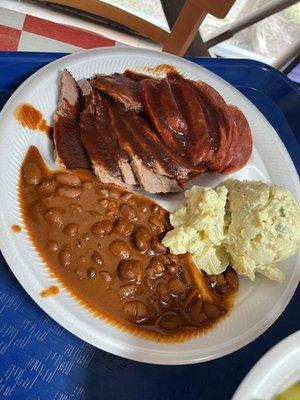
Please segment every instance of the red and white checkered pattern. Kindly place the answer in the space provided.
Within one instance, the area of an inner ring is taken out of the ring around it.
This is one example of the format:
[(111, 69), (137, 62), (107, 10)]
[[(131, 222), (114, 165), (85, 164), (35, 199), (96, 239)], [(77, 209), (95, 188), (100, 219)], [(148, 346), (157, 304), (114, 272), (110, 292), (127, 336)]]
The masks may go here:
[(81, 49), (85, 49), (108, 46), (114, 46), (118, 43), (116, 41), (91, 32), (53, 22), (18, 12), (0, 8), (0, 51), (32, 51), (65, 52), (72, 52)]

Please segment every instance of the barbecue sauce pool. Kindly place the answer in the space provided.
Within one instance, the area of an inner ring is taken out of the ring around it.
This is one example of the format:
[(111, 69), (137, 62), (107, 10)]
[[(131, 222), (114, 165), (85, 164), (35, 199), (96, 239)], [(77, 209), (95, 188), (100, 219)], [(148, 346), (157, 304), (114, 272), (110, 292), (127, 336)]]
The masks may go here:
[(88, 170), (50, 171), (46, 166), (37, 149), (31, 145), (21, 167), (19, 192), (25, 226), (37, 250), (49, 269), (50, 275), (58, 280), (72, 295), (78, 302), (94, 314), (125, 330), (148, 339), (168, 342), (183, 341), (208, 329), (228, 313), (232, 306), (234, 295), (238, 287), (238, 281), (235, 272), (230, 268), (218, 276), (208, 276), (197, 271), (189, 255), (177, 256), (170, 254), (161, 242), (166, 232), (170, 229), (168, 212), (151, 200), (139, 195), (133, 194), (113, 185), (102, 184)]
[(14, 233), (18, 233), (21, 232), (21, 227), (19, 225), (15, 224), (14, 223), (11, 227), (11, 229)]
[(59, 293), (59, 289), (58, 287), (53, 285), (42, 291), (41, 290), (40, 296), (43, 297), (55, 296), (56, 295)]
[(23, 127), (28, 127), (29, 129), (43, 131), (51, 140), (53, 135), (53, 131), (52, 127), (48, 126), (41, 112), (31, 105), (27, 103), (23, 103), (18, 105), (14, 111), (14, 116)]

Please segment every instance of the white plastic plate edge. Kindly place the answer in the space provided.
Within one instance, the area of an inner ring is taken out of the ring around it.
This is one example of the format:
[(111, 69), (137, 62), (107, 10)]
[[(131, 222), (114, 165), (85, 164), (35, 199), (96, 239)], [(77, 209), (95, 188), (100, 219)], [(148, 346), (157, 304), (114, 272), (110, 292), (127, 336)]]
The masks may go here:
[(272, 348), (257, 362), (246, 376), (238, 388), (232, 399), (233, 400), (269, 400), (280, 393), (287, 388), (300, 380), (300, 331), (298, 331), (284, 339)]
[[(5, 191), (0, 191), (0, 225), (2, 233), (0, 239), (0, 245), (4, 256), (18, 280), (40, 307), (59, 323), (74, 334), (97, 347), (115, 354), (139, 361), (166, 364), (182, 364), (210, 360), (232, 352), (242, 347), (253, 340), (267, 329), (278, 317), (287, 305), (297, 286), (299, 279), (299, 272), (296, 268), (296, 257), (292, 258), (286, 267), (289, 271), (289, 275), (285, 285), (272, 310), (245, 331), (238, 335), (216, 345), (205, 346), (208, 338), (214, 341), (220, 330), (220, 326), (227, 328), (230, 323), (230, 316), (221, 323), (207, 335), (201, 336), (182, 344), (163, 345), (145, 340), (122, 332), (100, 320), (94, 318), (69, 297), (62, 287), (60, 295), (42, 302), (39, 293), (46, 285), (37, 278), (40, 272), (30, 270), (30, 266), (26, 265), (17, 244), (16, 235), (11, 232), (10, 225), (15, 222), (10, 221), (7, 214), (8, 206), (5, 202)], [(5, 106), (1, 114), (0, 123), (1, 132), (5, 132), (5, 123), (12, 118), (12, 112), (15, 106), (24, 100), (24, 94), (31, 92), (38, 83), (46, 79), (46, 83), (54, 76), (56, 81), (58, 72), (67, 66), (77, 79), (84, 71), (84, 65), (91, 65), (96, 63), (100, 72), (103, 61), (109, 58), (113, 59), (115, 68), (111, 72), (119, 70), (122, 58), (127, 59), (128, 66), (132, 68), (145, 64), (154, 66), (163, 63), (174, 65), (180, 71), (184, 72), (188, 77), (202, 79), (218, 89), (226, 100), (238, 105), (249, 119), (254, 136), (254, 143), (258, 148), (263, 144), (262, 152), (264, 157), (271, 154), (271, 159), (266, 161), (265, 165), (274, 167), (275, 173), (272, 168), (267, 168), (271, 181), (288, 187), (299, 198), (298, 176), (293, 164), (279, 137), (270, 125), (256, 108), (242, 95), (230, 85), (212, 73), (188, 61), (166, 54), (148, 50), (138, 49), (105, 48), (86, 51), (73, 54), (62, 58), (41, 69), (22, 84)], [(0, 186), (5, 185), (5, 169), (8, 150), (7, 134), (3, 133), (0, 138)], [(266, 284), (264, 279), (257, 279), (256, 288)], [(263, 130), (263, 134), (257, 135), (257, 129)], [(48, 285), (53, 284), (53, 280), (47, 278)], [(247, 177), (242, 173), (236, 177)], [(255, 158), (262, 160), (258, 153)], [(91, 323), (86, 325), (86, 319)], [(195, 346), (190, 346), (192, 341)], [(282, 164), (282, 169), (278, 164)]]

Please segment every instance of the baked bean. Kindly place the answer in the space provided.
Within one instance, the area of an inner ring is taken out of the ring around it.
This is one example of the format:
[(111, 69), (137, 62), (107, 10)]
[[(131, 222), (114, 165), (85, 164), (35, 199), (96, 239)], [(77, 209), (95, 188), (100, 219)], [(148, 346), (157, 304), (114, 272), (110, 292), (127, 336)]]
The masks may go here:
[(134, 234), (133, 243), (134, 241), (135, 246), (139, 251), (143, 252), (149, 249), (149, 241), (151, 237), (151, 235), (148, 229), (144, 227), (142, 227), (138, 229)]
[(64, 209), (58, 207), (56, 208), (51, 208), (46, 212), (44, 218), (45, 216), (46, 221), (54, 225), (61, 226), (63, 223), (63, 214), (65, 213)]
[(71, 173), (59, 173), (55, 174), (55, 180), (58, 184), (63, 185), (75, 187), (77, 186), (81, 186), (81, 182), (80, 178), (76, 175)]
[(83, 189), (84, 190), (92, 190), (93, 188), (93, 186), (91, 182), (87, 181), (85, 181), (85, 183), (84, 181), (82, 185)]
[(120, 279), (123, 280), (130, 281), (134, 281), (138, 283), (140, 283), (142, 278), (142, 270), (143, 266), (141, 262), (142, 261), (132, 260), (122, 260), (118, 267), (118, 274)]
[(98, 211), (92, 210), (88, 210), (87, 212), (95, 219), (102, 219), (103, 217)]
[(127, 204), (122, 204), (120, 208), (121, 213), (130, 221), (137, 221), (138, 219), (138, 217), (136, 212), (134, 208), (133, 208)]
[(120, 196), (120, 192), (114, 189), (111, 189), (109, 192), (109, 197), (110, 197), (114, 199), (118, 199)]
[(111, 233), (113, 226), (112, 222), (109, 220), (105, 220), (94, 223), (93, 226), (92, 224), (91, 230), (94, 235), (99, 237), (103, 237)]
[(48, 242), (47, 245), (47, 249), (52, 252), (54, 252), (58, 251), (58, 242), (56, 241), (52, 240)]
[(77, 225), (79, 224), (71, 223), (64, 227), (63, 232), (64, 234), (72, 237), (77, 235), (79, 226)]
[(119, 234), (126, 236), (131, 234), (135, 226), (126, 219), (122, 217), (120, 217), (116, 223), (114, 227), (114, 231)]
[(107, 288), (109, 287), (113, 280), (111, 273), (107, 271), (103, 270), (98, 273), (98, 274), (100, 278), (105, 284)]
[(157, 276), (161, 276), (162, 274), (165, 270), (165, 268), (161, 259), (159, 258), (161, 257), (153, 257), (150, 261), (150, 267), (155, 271), (156, 275)]
[(118, 216), (119, 212), (119, 211), (118, 207), (114, 207), (116, 208), (111, 208), (110, 210), (106, 212), (106, 216), (110, 218), (116, 218)]
[(126, 204), (127, 204), (133, 207), (134, 209), (136, 206), (136, 200), (135, 196), (131, 196), (131, 197), (127, 199)]
[(119, 211), (117, 207), (116, 208), (109, 210), (111, 211), (106, 212), (106, 216), (110, 218), (116, 218), (118, 216), (119, 212)]
[(157, 278), (156, 277), (156, 276), (152, 268), (151, 267), (147, 267), (145, 270), (145, 274), (148, 278), (153, 279)]
[(118, 204), (116, 200), (112, 199), (109, 199), (108, 202), (108, 206), (109, 210), (114, 210), (112, 209), (118, 208)]
[(216, 306), (212, 304), (207, 303), (203, 305), (203, 312), (208, 316), (206, 317), (215, 319), (219, 317), (220, 316), (220, 312), (217, 306)]
[(110, 247), (109, 247), (112, 254), (121, 259), (126, 259), (130, 257), (130, 253), (131, 253), (130, 249), (126, 242), (125, 242), (122, 240), (113, 240), (115, 241), (111, 242)]
[(69, 198), (73, 198), (80, 197), (80, 196), (82, 193), (82, 188), (80, 187), (64, 186), (62, 186), (58, 188), (56, 192), (58, 196)]
[(148, 277), (147, 276), (144, 280), (144, 284), (146, 285), (149, 290), (153, 291), (155, 288), (155, 284), (153, 280), (154, 279), (152, 279)]
[(42, 194), (44, 196), (49, 196), (53, 194), (55, 190), (56, 186), (56, 184), (54, 180), (53, 179), (49, 179), (39, 184), (39, 188), (38, 189), (41, 195)]
[(109, 197), (109, 191), (106, 189), (96, 189), (96, 193), (101, 196), (104, 197)]
[(138, 206), (138, 210), (142, 212), (143, 213), (147, 213), (149, 210), (149, 205), (146, 203), (139, 203)]
[(36, 166), (36, 164), (30, 162), (26, 164), (25, 164), (23, 168), (23, 174), (25, 181), (27, 184), (36, 185), (40, 183), (41, 177), (41, 173), (40, 169)]
[(91, 257), (94, 262), (99, 265), (99, 266), (103, 264), (103, 259), (99, 252), (98, 251), (94, 251)]
[(133, 196), (133, 193), (126, 192), (126, 193), (121, 196), (121, 201), (126, 202)]
[(152, 258), (150, 262), (150, 266), (146, 268), (145, 272), (147, 277), (151, 278), (149, 279), (154, 279), (161, 276), (164, 273), (165, 269), (165, 268), (161, 260), (157, 258)]
[(214, 288), (216, 286), (217, 282), (217, 275), (213, 274), (211, 275), (207, 275), (206, 278), (207, 281), (212, 288)]
[(124, 312), (127, 318), (132, 321), (137, 322), (143, 320), (147, 317), (148, 313), (148, 309), (146, 305), (142, 302), (140, 301), (132, 300), (130, 301), (125, 303), (123, 309)]
[(217, 277), (217, 281), (218, 285), (222, 285), (226, 284), (226, 280), (223, 274), (220, 274), (215, 277)]
[(119, 292), (119, 294), (122, 300), (123, 299), (134, 298), (138, 288), (137, 285), (133, 284), (128, 284), (130, 285), (125, 285), (120, 287)]
[(168, 287), (173, 296), (180, 296), (187, 292), (188, 288), (187, 284), (178, 278), (171, 278), (168, 283)]
[(151, 248), (155, 253), (160, 254), (166, 253), (167, 249), (158, 238), (155, 237), (151, 242)]
[(99, 202), (100, 207), (104, 209), (108, 209), (110, 204), (110, 203), (109, 199), (100, 199)]
[(172, 313), (174, 312), (163, 315), (162, 317), (161, 317), (158, 323), (162, 330), (163, 329), (164, 331), (168, 331), (170, 332), (178, 330), (181, 326), (182, 324), (181, 319), (177, 313)]
[(59, 262), (61, 266), (66, 267), (70, 265), (72, 261), (72, 255), (71, 246), (68, 244), (66, 244), (62, 249), (59, 254)]
[(226, 285), (217, 285), (215, 289), (215, 290), (217, 294), (222, 296), (224, 295), (228, 295), (231, 291), (232, 290), (229, 285), (225, 284)]
[(163, 232), (165, 231), (165, 227), (163, 221), (158, 218), (154, 216), (150, 216), (148, 221), (151, 229), (154, 233), (158, 234)]
[(227, 268), (225, 272), (224, 273), (226, 281), (231, 288), (233, 289), (237, 289), (239, 285), (237, 276), (235, 272), (230, 268)]
[(87, 271), (87, 273), (88, 277), (92, 278), (96, 276), (96, 272), (95, 269), (91, 268), (90, 267)]
[(71, 203), (73, 204), (69, 204), (69, 208), (72, 213), (72, 214), (81, 213), (83, 210), (82, 206), (78, 205), (80, 204), (75, 204)]
[(191, 305), (190, 310), (190, 316), (193, 321), (197, 323), (202, 323), (206, 321), (208, 319), (206, 315), (203, 313), (202, 309), (203, 303), (201, 298), (199, 298)]
[(160, 208), (161, 207), (157, 204), (154, 204), (151, 209), (151, 213), (158, 213)]
[(210, 275), (206, 276), (206, 279), (209, 285), (214, 289), (215, 293), (221, 296), (222, 296), (226, 295), (230, 293), (232, 289), (228, 284), (226, 281), (224, 274), (219, 274), (217, 275)]
[(113, 217), (117, 216), (118, 212), (119, 212), (117, 204), (115, 200), (111, 199), (103, 199), (99, 201), (100, 209), (102, 212), (108, 216)]
[(157, 294), (161, 301), (164, 305), (168, 305), (169, 302), (170, 304), (171, 296), (170, 298), (170, 293), (168, 288), (164, 282), (159, 282), (157, 285), (156, 290)]

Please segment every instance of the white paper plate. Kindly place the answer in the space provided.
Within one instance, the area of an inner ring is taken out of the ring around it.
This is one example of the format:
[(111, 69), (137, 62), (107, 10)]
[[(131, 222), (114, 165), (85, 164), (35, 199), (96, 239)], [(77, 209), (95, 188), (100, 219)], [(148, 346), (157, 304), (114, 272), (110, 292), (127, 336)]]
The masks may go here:
[(240, 385), (232, 399), (233, 400), (270, 400), (295, 383), (300, 380), (300, 330), (285, 339), (276, 345), (259, 360), (250, 371)]
[[(252, 341), (272, 324), (285, 308), (292, 296), (299, 280), (300, 270), (296, 268), (297, 260), (296, 256), (281, 264), (286, 273), (286, 281), (282, 286), (259, 276), (254, 284), (245, 279), (240, 279), (240, 289), (231, 314), (208, 333), (180, 344), (160, 344), (125, 333), (93, 316), (83, 308), (62, 288), (57, 296), (50, 298), (40, 298), (40, 291), (57, 282), (49, 276), (44, 264), (36, 252), (25, 231), (17, 196), (20, 165), (29, 146), (36, 145), (49, 165), (53, 166), (52, 145), (44, 134), (21, 127), (13, 116), (14, 107), (23, 102), (28, 102), (40, 110), (50, 124), (57, 102), (59, 73), (66, 67), (78, 79), (98, 73), (122, 72), (127, 68), (153, 67), (159, 64), (171, 64), (187, 77), (194, 79), (201, 79), (216, 88), (223, 96), (227, 102), (235, 104), (244, 112), (251, 126), (255, 146), (252, 157), (247, 166), (237, 173), (234, 177), (241, 179), (245, 178), (267, 180), (288, 187), (296, 197), (300, 198), (298, 178), (295, 168), (282, 142), (271, 126), (257, 109), (233, 87), (212, 73), (188, 61), (163, 53), (141, 49), (105, 48), (75, 53), (50, 64), (31, 76), (14, 94), (3, 109), (0, 119), (0, 245), (4, 256), (13, 272), (30, 296), (55, 320), (74, 334), (97, 347), (115, 354), (139, 361), (164, 364), (178, 364), (191, 363), (213, 359), (232, 352)], [(213, 186), (226, 178), (224, 176), (208, 174), (198, 178), (196, 183)], [(166, 200), (160, 202), (169, 209), (175, 207), (175, 197), (169, 196)], [(11, 224), (18, 224), (24, 229), (18, 234), (11, 232)]]

